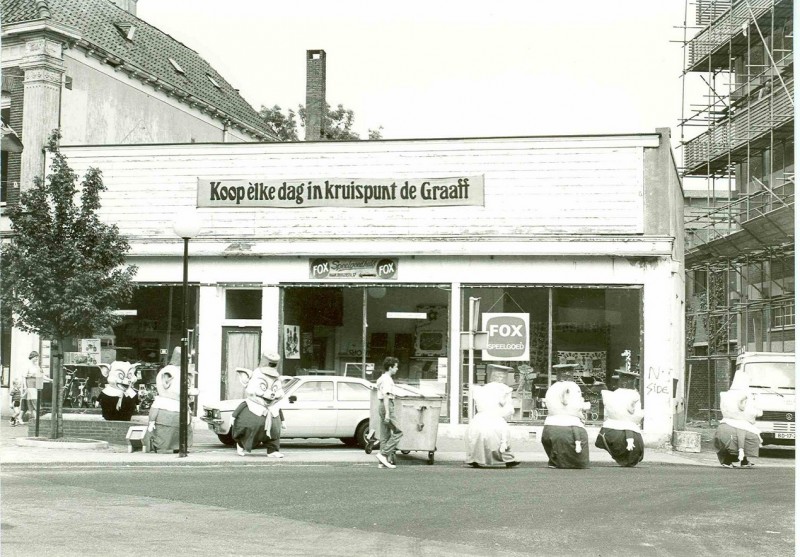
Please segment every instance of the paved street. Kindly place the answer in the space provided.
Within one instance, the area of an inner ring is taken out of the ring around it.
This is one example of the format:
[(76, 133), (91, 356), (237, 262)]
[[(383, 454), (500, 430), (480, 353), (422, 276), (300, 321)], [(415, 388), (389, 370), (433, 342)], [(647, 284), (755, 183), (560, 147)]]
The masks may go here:
[(506, 470), (476, 470), (452, 462), (429, 467), (418, 461), (407, 461), (395, 470), (378, 469), (377, 464), (272, 465), (180, 467), (125, 467), (15, 468), (2, 473), (3, 526), (2, 555), (196, 555), (261, 553), (279, 555), (377, 555), (385, 548), (393, 555), (788, 555), (794, 555), (793, 470), (789, 468), (741, 470), (649, 464), (631, 470), (601, 465), (585, 471), (550, 470), (539, 465)]
[(393, 555), (652, 555), (794, 554), (794, 448), (764, 448), (755, 470), (724, 470), (710, 449), (711, 429), (703, 430), (703, 452), (694, 454), (649, 450), (644, 463), (633, 469), (618, 468), (600, 451), (592, 450), (592, 469), (581, 471), (548, 470), (540, 443), (536, 439), (515, 440), (515, 446), (526, 458), (522, 466), (509, 470), (476, 470), (463, 466), (462, 440), (440, 436), (436, 464), (427, 467), (423, 452), (403, 456), (397, 470), (380, 470), (372, 455), (345, 447), (337, 440), (285, 441), (286, 460), (277, 463), (259, 454), (242, 459), (201, 426), (195, 430), (195, 443), (188, 458), (127, 452), (121, 445), (103, 451), (20, 447), (14, 437), (25, 437), (25, 429), (0, 426), (3, 457), (0, 491), (2, 499), (2, 555), (138, 555), (158, 552), (185, 555), (268, 553), (279, 555), (376, 555), (386, 550)]
[[(386, 548), (393, 555), (653, 555), (794, 554), (794, 448), (764, 448), (755, 470), (724, 470), (710, 449), (711, 429), (703, 430), (703, 452), (693, 454), (651, 450), (635, 469), (619, 469), (600, 451), (592, 450), (592, 469), (580, 471), (547, 469), (541, 445), (536, 439), (515, 440), (515, 447), (527, 458), (521, 467), (510, 470), (476, 470), (463, 466), (462, 440), (440, 436), (435, 466), (426, 466), (423, 452), (403, 456), (397, 470), (379, 470), (373, 457), (360, 450), (346, 448), (337, 440), (285, 440), (285, 461), (269, 461), (260, 454), (242, 459), (201, 426), (195, 430), (195, 443), (188, 458), (128, 452), (120, 445), (101, 451), (21, 447), (14, 441), (26, 431), (1, 425), (3, 457), (2, 484), (2, 555), (135, 555), (162, 552), (184, 555), (268, 553), (279, 555), (376, 555)], [(268, 532), (280, 532), (274, 541)]]

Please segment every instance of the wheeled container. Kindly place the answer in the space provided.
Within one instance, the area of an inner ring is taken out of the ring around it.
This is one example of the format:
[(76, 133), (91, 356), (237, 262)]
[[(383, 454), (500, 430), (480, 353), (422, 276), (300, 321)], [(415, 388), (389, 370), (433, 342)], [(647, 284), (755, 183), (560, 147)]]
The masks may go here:
[[(408, 454), (412, 451), (428, 451), (427, 464), (432, 465), (434, 460), (442, 402), (442, 397), (437, 395), (427, 395), (415, 388), (404, 385), (395, 385), (395, 411), (403, 436), (400, 440), (397, 450), (404, 454)], [(369, 431), (365, 445), (365, 453), (370, 454), (379, 444), (380, 428), (379, 405), (377, 390), (371, 390), (370, 419)]]

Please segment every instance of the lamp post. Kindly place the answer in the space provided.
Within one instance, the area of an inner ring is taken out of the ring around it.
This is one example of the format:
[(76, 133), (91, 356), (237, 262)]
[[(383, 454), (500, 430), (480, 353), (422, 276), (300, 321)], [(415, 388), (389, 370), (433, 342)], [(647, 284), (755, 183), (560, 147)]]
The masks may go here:
[(195, 213), (180, 214), (175, 220), (173, 227), (174, 233), (183, 240), (183, 283), (181, 333), (181, 361), (180, 384), (179, 417), (179, 457), (186, 457), (188, 453), (187, 449), (188, 439), (188, 387), (188, 353), (189, 349), (188, 342), (187, 312), (188, 304), (188, 250), (189, 240), (199, 234), (200, 228), (200, 223)]

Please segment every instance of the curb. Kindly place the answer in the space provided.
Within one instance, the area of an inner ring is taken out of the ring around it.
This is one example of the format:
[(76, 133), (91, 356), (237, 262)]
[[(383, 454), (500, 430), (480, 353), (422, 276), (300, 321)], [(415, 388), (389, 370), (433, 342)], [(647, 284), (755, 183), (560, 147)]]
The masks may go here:
[(108, 442), (88, 439), (73, 442), (67, 441), (49, 440), (33, 438), (20, 437), (15, 439), (16, 445), (22, 447), (33, 447), (51, 449), (68, 449), (91, 450), (106, 450), (110, 447)]

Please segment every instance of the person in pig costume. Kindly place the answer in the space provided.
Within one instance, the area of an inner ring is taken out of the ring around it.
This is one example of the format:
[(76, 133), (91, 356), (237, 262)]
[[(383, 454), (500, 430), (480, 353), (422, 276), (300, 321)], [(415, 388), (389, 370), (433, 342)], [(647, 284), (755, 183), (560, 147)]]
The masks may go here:
[(755, 425), (756, 418), (764, 413), (756, 405), (755, 401), (749, 389), (732, 389), (720, 394), (720, 407), (723, 417), (715, 433), (714, 442), (719, 462), (723, 467), (730, 468), (737, 466), (743, 468), (750, 468), (755, 465), (747, 458), (757, 457), (762, 440), (759, 431)]
[(514, 371), (511, 367), (489, 364), (488, 371), (490, 382), (482, 386), (476, 386), (473, 390), (473, 400), (477, 412), (470, 422), (465, 439), (467, 455), (466, 463), (473, 467), (515, 467), (521, 462), (511, 452), (509, 446), (509, 437), (510, 429), (506, 419), (515, 413), (511, 397), (512, 389), (505, 382), (506, 374)]
[[(156, 386), (157, 394), (154, 399), (149, 412), (148, 428), (143, 441), (143, 445), (148, 452), (178, 452), (180, 448), (180, 405), (181, 347), (176, 347), (168, 364), (159, 371), (156, 377)], [(193, 444), (193, 438), (190, 413), (187, 422), (189, 426), (187, 430), (187, 448)], [(197, 395), (197, 389), (190, 388), (188, 395)]]
[(595, 443), (596, 447), (606, 450), (619, 465), (625, 467), (633, 467), (643, 460), (644, 446), (640, 428), (643, 418), (643, 411), (639, 393), (633, 389), (619, 388), (614, 391), (605, 390), (601, 391), (604, 408), (605, 418)]
[(551, 385), (545, 394), (545, 398), (548, 414), (545, 420), (541, 440), (548, 458), (548, 467), (552, 468), (573, 469), (589, 468), (589, 454), (588, 435), (583, 423), (583, 411), (590, 409), (590, 403), (584, 401), (580, 388), (574, 381), (560, 380)]
[(281, 458), (285, 456), (280, 452), (281, 414), (277, 404), (284, 394), (277, 367), (281, 358), (276, 354), (272, 353), (262, 356), (258, 368), (251, 371), (243, 368), (236, 368), (240, 380), (245, 387), (245, 401), (240, 404), (233, 413), (231, 427), (238, 454), (244, 456), (251, 453), (252, 449), (264, 443), (269, 458)]
[(115, 361), (110, 364), (99, 364), (102, 375), (109, 381), (99, 394), (98, 401), (104, 419), (112, 421), (130, 421), (136, 410), (139, 400), (138, 392), (133, 387), (138, 378), (137, 373), (138, 364), (133, 364), (123, 361)]

